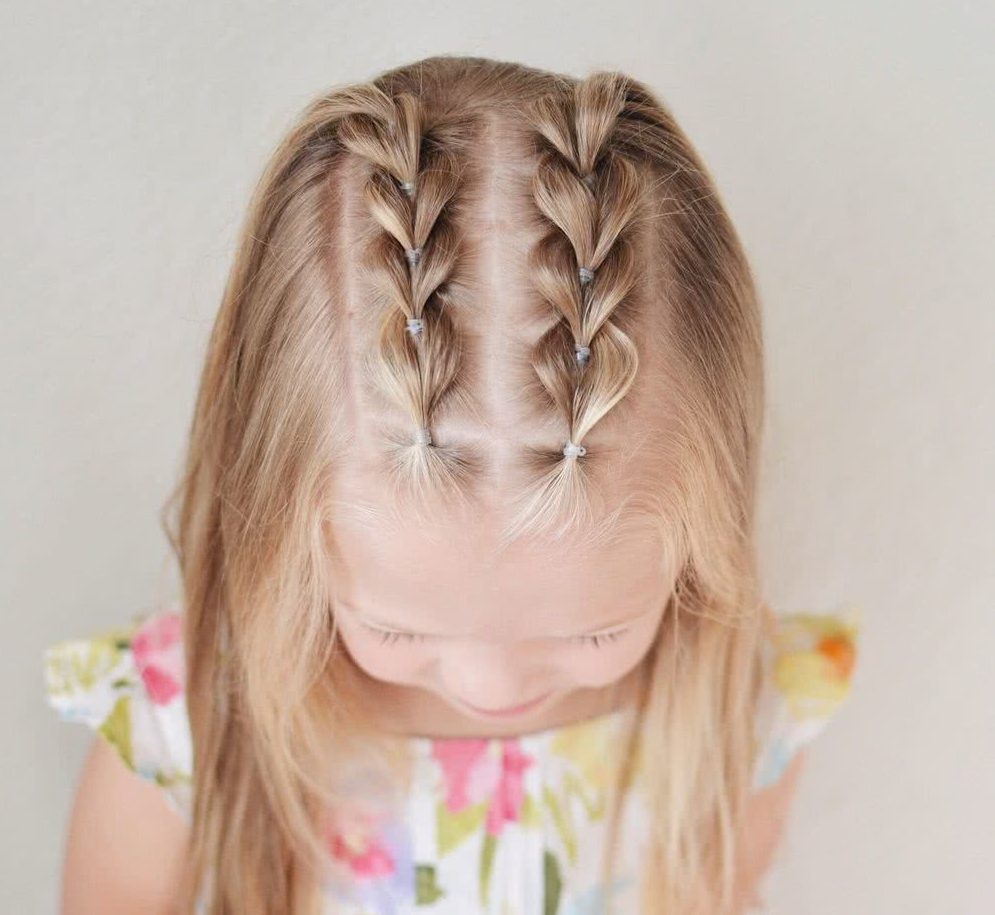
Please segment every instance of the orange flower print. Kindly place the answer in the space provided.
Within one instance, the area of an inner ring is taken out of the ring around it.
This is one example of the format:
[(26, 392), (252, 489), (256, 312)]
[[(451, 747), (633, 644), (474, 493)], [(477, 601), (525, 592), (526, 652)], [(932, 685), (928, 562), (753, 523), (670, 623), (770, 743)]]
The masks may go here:
[(855, 651), (852, 638), (846, 635), (838, 634), (822, 637), (817, 644), (816, 650), (829, 661), (831, 666), (838, 678), (842, 681), (849, 680), (855, 661)]

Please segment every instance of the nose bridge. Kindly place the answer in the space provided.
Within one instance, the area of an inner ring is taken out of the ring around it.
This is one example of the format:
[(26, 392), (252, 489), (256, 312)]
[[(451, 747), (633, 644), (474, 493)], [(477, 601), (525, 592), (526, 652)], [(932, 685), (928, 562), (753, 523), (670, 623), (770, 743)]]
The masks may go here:
[(443, 677), (450, 692), (468, 703), (485, 708), (500, 708), (526, 701), (531, 697), (523, 694), (527, 684), (528, 673), (525, 667), (525, 653), (521, 646), (495, 642), (482, 643), (456, 645), (444, 663)]

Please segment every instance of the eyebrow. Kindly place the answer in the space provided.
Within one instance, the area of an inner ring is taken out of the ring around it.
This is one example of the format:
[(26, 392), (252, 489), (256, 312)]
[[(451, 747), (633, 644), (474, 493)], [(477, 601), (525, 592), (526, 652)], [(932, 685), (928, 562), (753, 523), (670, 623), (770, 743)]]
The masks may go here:
[[(347, 602), (337, 599), (336, 603), (368, 624), (380, 628), (412, 635), (420, 635), (428, 637), (446, 637), (436, 633), (427, 633), (401, 626), (379, 619), (372, 615), (362, 612)], [(572, 635), (557, 635), (547, 636), (544, 638), (574, 638), (607, 634), (620, 629), (626, 628), (637, 620), (649, 613), (649, 608), (633, 615), (617, 620), (612, 623)]]

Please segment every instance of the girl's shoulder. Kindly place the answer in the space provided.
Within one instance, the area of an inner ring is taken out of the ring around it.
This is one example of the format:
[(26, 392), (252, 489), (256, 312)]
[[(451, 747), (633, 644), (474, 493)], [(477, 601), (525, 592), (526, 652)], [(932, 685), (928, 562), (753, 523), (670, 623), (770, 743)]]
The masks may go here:
[(185, 683), (181, 611), (176, 607), (164, 607), (135, 615), (124, 625), (86, 636), (61, 641), (44, 648), (43, 661), (46, 701), (63, 720), (84, 723), (112, 745), (129, 768), (162, 788), (168, 803), (189, 823), (193, 756), (184, 692)]
[(763, 645), (763, 680), (756, 720), (757, 757), (754, 772), (754, 788), (763, 788), (777, 781), (795, 754), (822, 732), (849, 695), (857, 657), (857, 649), (862, 613), (857, 606), (849, 606), (838, 612), (809, 612), (767, 613), (766, 624), (767, 637)]

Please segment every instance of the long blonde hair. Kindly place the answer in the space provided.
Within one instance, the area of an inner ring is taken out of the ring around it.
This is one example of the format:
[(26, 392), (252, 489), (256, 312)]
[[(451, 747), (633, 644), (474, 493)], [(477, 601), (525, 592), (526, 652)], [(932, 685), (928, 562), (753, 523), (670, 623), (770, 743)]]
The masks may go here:
[[(731, 908), (739, 834), (753, 757), (761, 618), (752, 533), (763, 394), (761, 328), (754, 284), (741, 246), (704, 164), (665, 106), (642, 83), (614, 71), (579, 79), (485, 58), (437, 56), (392, 70), (365, 84), (337, 88), (311, 101), (273, 154), (254, 192), (210, 341), (191, 427), (186, 470), (162, 514), (182, 575), (188, 706), (194, 749), (194, 802), (185, 911), (192, 911), (199, 892), (209, 915), (313, 915), (320, 910), (325, 813), (342, 799), (340, 784), (357, 759), (387, 759), (392, 745), (363, 721), (355, 672), (337, 642), (327, 562), (335, 473), (356, 437), (381, 429), (385, 476), (413, 507), (469, 497), (488, 470), (486, 449), (432, 435), (433, 423), (446, 416), (479, 423), (477, 392), (497, 382), (481, 370), (489, 339), (482, 329), (506, 320), (499, 279), (528, 286), (535, 330), (521, 353), (508, 353), (506, 390), (523, 412), (519, 450), (525, 472), (507, 537), (582, 527), (593, 497), (606, 489), (611, 435), (631, 436), (634, 421), (653, 467), (649, 504), (681, 553), (680, 573), (646, 666), (637, 740), (652, 826), (643, 878), (643, 913), (717, 913)], [(517, 219), (500, 223), (484, 206), (487, 193), (500, 195)], [(660, 408), (633, 420), (633, 402), (641, 383), (644, 401)], [(490, 243), (502, 243), (500, 267), (483, 263)], [(353, 358), (364, 327), (375, 345)], [(516, 262), (516, 238), (537, 239)]]

